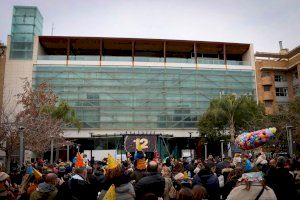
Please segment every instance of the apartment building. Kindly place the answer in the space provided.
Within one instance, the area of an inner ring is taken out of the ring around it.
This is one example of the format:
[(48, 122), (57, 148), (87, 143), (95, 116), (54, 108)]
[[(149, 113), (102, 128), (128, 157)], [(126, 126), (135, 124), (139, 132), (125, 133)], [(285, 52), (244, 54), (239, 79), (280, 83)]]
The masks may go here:
[(282, 47), (282, 42), (280, 42), (280, 50), (278, 53), (264, 52), (256, 52), (255, 55), (256, 59), (255, 63), (256, 67), (256, 76), (257, 86), (258, 100), (265, 105), (266, 113), (270, 114), (278, 111), (280, 106), (286, 106), (289, 102), (295, 98), (300, 96), (299, 82), (300, 58), (300, 45), (290, 51)]

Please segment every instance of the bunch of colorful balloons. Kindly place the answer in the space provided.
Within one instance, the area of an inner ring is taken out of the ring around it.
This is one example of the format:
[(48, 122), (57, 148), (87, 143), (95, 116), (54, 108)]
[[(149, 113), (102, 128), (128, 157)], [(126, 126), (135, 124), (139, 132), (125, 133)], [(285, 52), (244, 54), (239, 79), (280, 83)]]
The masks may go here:
[(236, 138), (235, 142), (241, 149), (248, 150), (253, 149), (259, 147), (263, 145), (275, 137), (274, 134), (276, 132), (276, 128), (274, 127), (270, 128), (268, 128), (252, 132), (247, 132), (243, 133)]

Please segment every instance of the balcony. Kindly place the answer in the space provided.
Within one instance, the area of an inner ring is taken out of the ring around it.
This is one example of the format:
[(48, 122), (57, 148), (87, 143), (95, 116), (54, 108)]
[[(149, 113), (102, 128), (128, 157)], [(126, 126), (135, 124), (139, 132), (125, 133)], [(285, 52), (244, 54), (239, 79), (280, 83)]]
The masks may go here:
[[(163, 57), (134, 56), (134, 64), (132, 56), (117, 56), (105, 55), (101, 56), (101, 62), (100, 59), (100, 55), (69, 55), (68, 60), (66, 55), (39, 55), (37, 59), (37, 64), (59, 64), (80, 65), (88, 65), (92, 66), (103, 65), (129, 66), (133, 65), (137, 66), (160, 67), (182, 67), (195, 68), (196, 66), (194, 57), (189, 58), (171, 57), (166, 57), (166, 63), (164, 62), (165, 58)], [(241, 70), (239, 69), (251, 70), (253, 66), (247, 65), (247, 61), (227, 60), (227, 67), (223, 59), (213, 58), (198, 57), (197, 62), (199, 67), (210, 69), (218, 69)]]
[(166, 60), (167, 63), (195, 63), (195, 59), (193, 58), (181, 58), (171, 57), (167, 57)]
[(132, 62), (132, 56), (109, 56), (106, 55), (102, 56), (102, 61), (111, 61), (126, 62)]
[(261, 78), (262, 84), (263, 85), (272, 85), (273, 84), (272, 77), (270, 76), (266, 76)]
[(220, 65), (225, 65), (225, 61), (223, 60), (217, 59), (201, 58), (197, 58), (197, 62), (201, 64), (205, 64)]
[(67, 55), (39, 55), (37, 59), (40, 60), (56, 60), (56, 61), (58, 60), (63, 61), (61, 60), (65, 60), (67, 59)]
[(100, 60), (100, 56), (94, 55), (70, 55), (69, 58), (69, 60), (76, 61), (98, 61)]
[(272, 92), (264, 92), (263, 95), (263, 99), (266, 100), (273, 100), (274, 96), (273, 96)]
[(247, 61), (243, 61), (231, 60), (227, 60), (227, 65), (239, 65), (248, 66), (251, 64)]
[(135, 56), (134, 59), (136, 62), (164, 62), (164, 57), (151, 57), (139, 56)]

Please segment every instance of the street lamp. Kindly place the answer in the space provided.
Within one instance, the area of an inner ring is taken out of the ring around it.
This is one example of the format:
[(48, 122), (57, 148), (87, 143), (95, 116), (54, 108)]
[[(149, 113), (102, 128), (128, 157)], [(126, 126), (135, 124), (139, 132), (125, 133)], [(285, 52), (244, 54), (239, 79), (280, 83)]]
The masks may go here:
[(51, 136), (51, 149), (50, 160), (50, 164), (53, 164), (53, 157), (54, 151), (53, 153), (54, 149), (54, 138), (55, 137)]
[(24, 127), (19, 127), (19, 131), (20, 143), (20, 151), (19, 149), (20, 153), (19, 159), (20, 165), (21, 168), (24, 162)]
[(190, 156), (192, 160), (192, 155), (191, 142), (192, 136), (192, 132), (189, 132), (189, 142)]
[(288, 150), (291, 157), (293, 155), (292, 136), (291, 129), (292, 131), (293, 126), (289, 125), (286, 125), (287, 137), (288, 146)]
[(204, 143), (205, 147), (205, 160), (207, 160), (207, 143)]
[(222, 140), (224, 139), (220, 140), (221, 144), (221, 159), (223, 162), (223, 154), (224, 156), (223, 148), (223, 144), (224, 140)]

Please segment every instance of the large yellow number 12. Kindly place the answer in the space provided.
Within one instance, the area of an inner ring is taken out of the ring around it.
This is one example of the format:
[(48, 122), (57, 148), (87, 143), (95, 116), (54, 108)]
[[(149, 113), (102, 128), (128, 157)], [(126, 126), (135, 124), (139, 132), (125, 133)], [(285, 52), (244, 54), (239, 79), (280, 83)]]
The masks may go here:
[(140, 143), (142, 148), (143, 149), (147, 149), (148, 147), (148, 139), (144, 138), (140, 139), (141, 138), (135, 138), (137, 139), (132, 141), (135, 142), (136, 146), (136, 149)]

